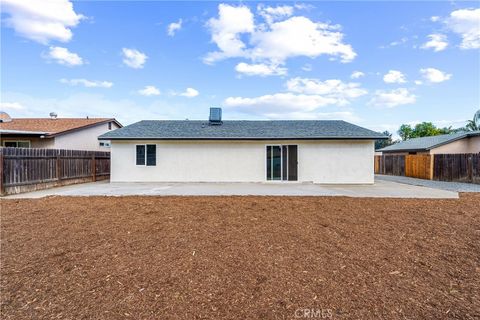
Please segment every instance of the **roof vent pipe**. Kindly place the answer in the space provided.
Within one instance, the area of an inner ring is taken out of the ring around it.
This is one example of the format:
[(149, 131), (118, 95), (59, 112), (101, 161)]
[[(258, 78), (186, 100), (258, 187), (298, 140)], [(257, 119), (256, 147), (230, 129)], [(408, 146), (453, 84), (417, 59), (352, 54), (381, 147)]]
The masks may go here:
[(222, 123), (222, 108), (212, 107), (210, 109), (209, 124), (212, 125), (221, 125)]
[(12, 119), (9, 114), (3, 111), (0, 111), (0, 123), (2, 123), (11, 122), (12, 120)]

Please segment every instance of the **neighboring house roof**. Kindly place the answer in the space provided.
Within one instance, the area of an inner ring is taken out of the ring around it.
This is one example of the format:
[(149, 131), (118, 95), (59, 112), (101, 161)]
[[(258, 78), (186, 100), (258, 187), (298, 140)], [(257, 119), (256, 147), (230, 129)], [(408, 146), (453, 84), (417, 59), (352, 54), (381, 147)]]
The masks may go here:
[(101, 135), (98, 139), (121, 140), (146, 140), (150, 139), (171, 140), (263, 140), (306, 139), (387, 139), (385, 135), (343, 121), (335, 120), (291, 120), (269, 121), (223, 121), (221, 125), (209, 125), (209, 121), (175, 120), (171, 121), (149, 120), (144, 120)]
[(426, 151), (461, 139), (470, 137), (475, 136), (480, 136), (480, 131), (474, 131), (472, 132), (461, 132), (449, 134), (433, 136), (409, 139), (392, 145), (381, 149), (375, 150), (381, 152), (394, 152), (421, 151)]
[(0, 122), (0, 132), (4, 134), (12, 134), (16, 132), (24, 134), (41, 134), (49, 136), (53, 136), (81, 129), (109, 122), (115, 122), (119, 127), (123, 127), (119, 122), (112, 118), (34, 118), (14, 118), (8, 122)]

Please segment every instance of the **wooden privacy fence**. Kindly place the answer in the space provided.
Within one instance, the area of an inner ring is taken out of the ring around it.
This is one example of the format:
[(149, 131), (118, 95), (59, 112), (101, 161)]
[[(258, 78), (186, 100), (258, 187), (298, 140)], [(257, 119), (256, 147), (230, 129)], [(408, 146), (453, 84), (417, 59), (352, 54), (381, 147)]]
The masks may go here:
[(13, 194), (64, 185), (94, 181), (109, 178), (110, 172), (110, 152), (93, 151), (50, 149), (16, 148), (0, 148), (0, 191), (2, 195), (7, 194)]
[(394, 175), (433, 180), (446, 181), (454, 181), (474, 183), (480, 183), (480, 154), (437, 154), (433, 155), (427, 154), (418, 154), (416, 155), (389, 155), (375, 156), (374, 168), (376, 174)]
[(405, 176), (410, 177), (425, 179), (431, 180), (433, 176), (433, 166), (432, 155), (405, 155)]
[(449, 181), (470, 182), (480, 184), (480, 153), (476, 154), (439, 154), (435, 155), (434, 166), (434, 180)]
[(401, 155), (393, 155), (391, 156), (375, 156), (375, 173), (390, 175), (405, 176), (405, 156)]

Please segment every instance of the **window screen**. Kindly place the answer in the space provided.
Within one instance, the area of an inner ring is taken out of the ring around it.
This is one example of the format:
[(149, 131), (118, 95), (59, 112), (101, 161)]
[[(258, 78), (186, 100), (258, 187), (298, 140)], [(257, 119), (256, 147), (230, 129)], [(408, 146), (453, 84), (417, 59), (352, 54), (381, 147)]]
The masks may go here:
[(20, 148), (30, 148), (30, 142), (28, 141), (18, 141), (17, 146)]
[(30, 148), (30, 141), (5, 141), (4, 143), (4, 147), (8, 147), (23, 148)]
[(145, 145), (137, 145), (136, 148), (136, 165), (145, 165)]
[(155, 166), (156, 164), (156, 145), (147, 145), (146, 148), (146, 153), (147, 161), (146, 165), (149, 166)]

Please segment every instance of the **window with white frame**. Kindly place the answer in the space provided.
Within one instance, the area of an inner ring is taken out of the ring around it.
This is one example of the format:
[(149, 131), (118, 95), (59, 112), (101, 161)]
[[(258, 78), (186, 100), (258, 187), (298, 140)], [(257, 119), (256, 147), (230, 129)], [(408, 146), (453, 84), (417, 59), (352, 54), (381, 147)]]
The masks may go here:
[(136, 145), (136, 165), (156, 166), (156, 145), (154, 144), (147, 144), (143, 145)]
[(5, 147), (24, 148), (30, 148), (31, 145), (29, 140), (7, 140), (3, 142), (3, 146)]

